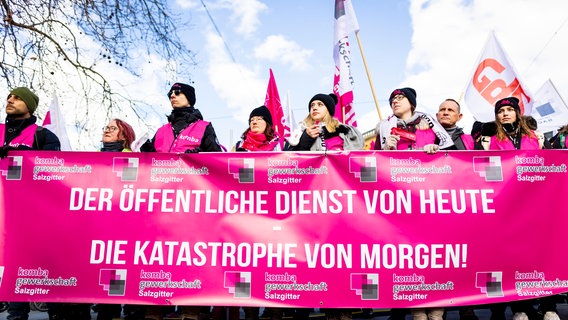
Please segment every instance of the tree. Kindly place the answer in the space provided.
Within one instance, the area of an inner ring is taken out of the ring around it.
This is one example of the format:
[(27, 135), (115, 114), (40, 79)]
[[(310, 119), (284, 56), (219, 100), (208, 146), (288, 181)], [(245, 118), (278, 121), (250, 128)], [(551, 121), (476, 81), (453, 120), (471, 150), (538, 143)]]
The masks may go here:
[(179, 66), (195, 65), (193, 53), (185, 47), (179, 36), (184, 26), (179, 16), (174, 15), (163, 0), (0, 0), (3, 22), (0, 76), (8, 87), (25, 85), (48, 95), (55, 90), (72, 92), (76, 98), (75, 104), (81, 106), (81, 113), (76, 117), (75, 126), (79, 136), (86, 134), (91, 139), (94, 133), (100, 137), (100, 131), (93, 132), (93, 126), (100, 128), (104, 123), (93, 123), (93, 117), (104, 115), (107, 121), (110, 115), (122, 112), (133, 114), (143, 123), (146, 118), (139, 107), (146, 102), (129, 96), (122, 89), (123, 85), (117, 79), (117, 73), (127, 73), (138, 77), (141, 60), (149, 63), (149, 57), (159, 57), (164, 64), (165, 72), (174, 73)]

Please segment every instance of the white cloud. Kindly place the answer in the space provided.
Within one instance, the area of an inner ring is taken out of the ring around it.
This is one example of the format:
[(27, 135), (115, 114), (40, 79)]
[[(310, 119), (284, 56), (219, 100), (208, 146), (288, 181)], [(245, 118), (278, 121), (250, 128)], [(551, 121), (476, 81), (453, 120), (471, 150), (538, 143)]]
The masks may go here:
[(313, 50), (303, 49), (300, 45), (293, 41), (287, 39), (282, 35), (272, 35), (267, 37), (262, 44), (255, 48), (254, 53), (255, 57), (261, 59), (265, 59), (272, 62), (279, 62), (291, 65), (292, 69), (297, 70), (305, 70), (311, 68), (308, 59), (313, 55)]
[(264, 101), (264, 96), (266, 92), (267, 80), (267, 76), (261, 77), (257, 72), (237, 63), (233, 63), (226, 52), (222, 39), (210, 32), (207, 36), (207, 50), (210, 54), (207, 69), (209, 80), (220, 99), (227, 103), (227, 107), (234, 110), (234, 114), (236, 118), (246, 120), (249, 113), (253, 106), (261, 105)]
[(181, 8), (191, 10), (191, 9), (195, 9), (202, 6), (199, 0), (198, 1), (192, 0), (177, 0), (177, 3)]
[(231, 12), (231, 20), (237, 24), (235, 31), (239, 34), (246, 36), (248, 36), (255, 32), (260, 23), (259, 14), (269, 9), (266, 5), (260, 1), (256, 0), (221, 0), (211, 7), (229, 9)]
[(562, 0), (530, 1), (495, 0), (462, 1), (456, 0), (411, 0), (410, 12), (413, 26), (412, 47), (408, 55), (407, 63), (406, 78), (402, 85), (409, 85), (417, 89), (419, 108), (427, 108), (426, 112), (435, 113), (440, 102), (446, 98), (460, 98), (471, 75), (491, 30), (493, 30), (524, 83), (534, 92), (550, 77), (561, 88), (568, 88), (568, 81), (561, 66), (565, 66), (565, 49), (561, 49), (568, 41), (568, 24), (561, 27), (566, 18), (565, 14), (568, 8), (568, 3)]

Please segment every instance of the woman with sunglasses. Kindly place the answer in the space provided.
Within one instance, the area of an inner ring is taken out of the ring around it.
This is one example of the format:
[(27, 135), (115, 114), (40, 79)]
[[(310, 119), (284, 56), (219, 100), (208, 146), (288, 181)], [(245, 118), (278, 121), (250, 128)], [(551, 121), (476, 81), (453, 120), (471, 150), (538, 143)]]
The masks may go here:
[(159, 128), (152, 140), (148, 140), (141, 148), (142, 152), (161, 152), (184, 153), (207, 152), (221, 152), (222, 148), (219, 143), (214, 129), (211, 123), (203, 120), (203, 117), (199, 110), (194, 107), (196, 100), (195, 90), (192, 86), (182, 83), (174, 83), (167, 94), (172, 107), (172, 111), (168, 118), (168, 123)]

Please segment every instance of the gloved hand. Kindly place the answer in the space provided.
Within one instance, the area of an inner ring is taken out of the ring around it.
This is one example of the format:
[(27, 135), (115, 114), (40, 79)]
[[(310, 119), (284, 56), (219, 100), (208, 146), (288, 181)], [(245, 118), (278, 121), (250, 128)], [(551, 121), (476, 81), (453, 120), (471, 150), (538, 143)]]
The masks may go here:
[(197, 153), (201, 152), (201, 151), (200, 147), (197, 147), (193, 149), (189, 149), (184, 152), (186, 153)]
[(390, 135), (390, 136), (386, 138), (385, 145), (385, 149), (388, 150), (396, 150), (397, 148), (398, 141), (400, 140), (400, 136), (396, 135)]
[(488, 122), (483, 124), (481, 131), (481, 135), (484, 136), (492, 136), (496, 135), (497, 131), (497, 125), (493, 120), (492, 122)]
[(143, 152), (156, 152), (156, 150), (154, 146), (152, 141), (149, 139), (140, 147), (140, 151)]
[(7, 157), (8, 153), (9, 150), (13, 150), (17, 149), (8, 145), (7, 145), (0, 147), (0, 158), (3, 159), (6, 157)]

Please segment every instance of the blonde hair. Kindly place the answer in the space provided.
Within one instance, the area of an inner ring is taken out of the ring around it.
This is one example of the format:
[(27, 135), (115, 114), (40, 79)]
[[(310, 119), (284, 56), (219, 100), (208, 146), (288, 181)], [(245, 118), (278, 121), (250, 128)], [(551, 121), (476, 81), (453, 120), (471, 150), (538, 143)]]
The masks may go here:
[[(332, 117), (327, 109), (326, 108), (326, 113), (322, 122), (324, 122), (326, 128), (329, 133), (332, 133), (336, 131), (336, 130), (341, 124), (336, 118)], [(311, 117), (311, 114), (307, 114), (309, 115), (304, 119), (304, 123), (305, 123), (307, 127), (314, 125), (316, 121)]]

